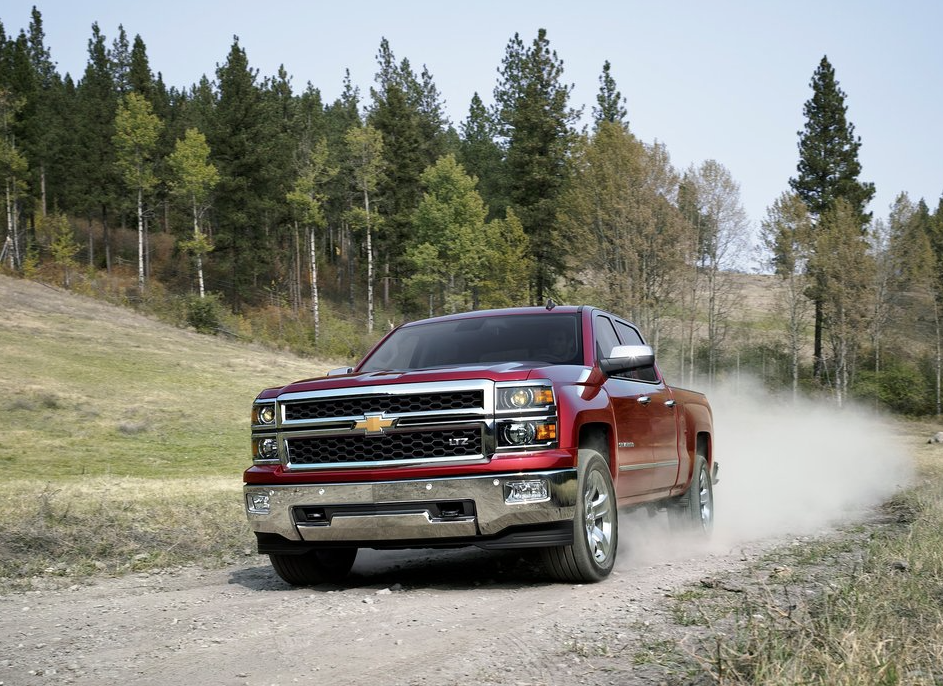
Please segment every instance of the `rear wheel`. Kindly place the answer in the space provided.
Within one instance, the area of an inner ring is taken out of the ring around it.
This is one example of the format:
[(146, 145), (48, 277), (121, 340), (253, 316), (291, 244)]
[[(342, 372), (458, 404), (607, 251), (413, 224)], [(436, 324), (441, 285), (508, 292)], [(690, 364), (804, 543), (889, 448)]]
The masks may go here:
[(672, 528), (679, 531), (705, 535), (709, 535), (713, 529), (714, 510), (712, 482), (706, 459), (702, 454), (696, 455), (692, 480), (688, 490), (668, 511)]
[(600, 452), (594, 449), (580, 449), (579, 457), (578, 497), (574, 522), (574, 541), (572, 545), (548, 548), (543, 551), (543, 561), (550, 575), (558, 580), (568, 582), (597, 582), (608, 576), (613, 567), (617, 552), (618, 536), (618, 512), (614, 489), (607, 463)]
[(271, 564), (280, 578), (289, 584), (296, 586), (316, 585), (323, 583), (335, 583), (343, 580), (348, 574), (354, 563), (358, 550), (357, 548), (340, 548), (336, 549), (313, 550), (299, 555), (281, 554), (269, 554)]

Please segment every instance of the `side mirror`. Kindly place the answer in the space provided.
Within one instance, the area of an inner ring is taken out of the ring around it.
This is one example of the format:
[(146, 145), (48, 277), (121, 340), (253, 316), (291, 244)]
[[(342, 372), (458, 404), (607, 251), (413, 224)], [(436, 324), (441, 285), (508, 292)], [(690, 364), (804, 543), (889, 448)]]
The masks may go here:
[(351, 373), (354, 369), (351, 367), (345, 367), (343, 368), (338, 368), (328, 371), (327, 375), (328, 377), (344, 375)]
[(634, 370), (655, 365), (653, 347), (646, 345), (625, 345), (623, 346), (614, 346), (608, 358), (600, 360), (600, 367), (603, 372), (610, 375)]

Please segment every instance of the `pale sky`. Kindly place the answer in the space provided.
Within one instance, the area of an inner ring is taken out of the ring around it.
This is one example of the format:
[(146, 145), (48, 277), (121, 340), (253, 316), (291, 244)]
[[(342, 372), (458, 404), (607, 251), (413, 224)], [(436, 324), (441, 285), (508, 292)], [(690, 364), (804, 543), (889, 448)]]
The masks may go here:
[(474, 91), (489, 105), (506, 45), (516, 31), (528, 45), (541, 27), (564, 64), (564, 81), (574, 85), (571, 102), (589, 121), (605, 59), (626, 101), (631, 130), (645, 142), (663, 141), (679, 171), (711, 158), (726, 166), (740, 185), (742, 204), (756, 226), (796, 172), (798, 131), (803, 127), (802, 105), (811, 95), (810, 78), (826, 53), (847, 96), (848, 116), (861, 140), (862, 180), (875, 182), (877, 191), (870, 207), (876, 217), (885, 217), (896, 195), (905, 190), (914, 201), (922, 197), (934, 210), (943, 190), (943, 42), (943, 4), (934, 0), (774, 0), (573, 2), (558, 0), (483, 0), (459, 3), (412, 0), (340, 2), (235, 0), (136, 2), (124, 0), (47, 0), (43, 2), (4, 0), (0, 14), (7, 36), (27, 28), (33, 3), (43, 15), (47, 44), (60, 71), (79, 79), (85, 67), (92, 21), (97, 21), (109, 44), (122, 23), (131, 40), (139, 33), (146, 44), (152, 70), (162, 73), (167, 86), (187, 87), (225, 61), (235, 34), (261, 76), (273, 75), (283, 63), (298, 93), (309, 80), (329, 103), (339, 95), (346, 68), (366, 103), (376, 70), (375, 56), (382, 36), (388, 39), (397, 61), (407, 57), (417, 74), (426, 64), (445, 100), (447, 112), (455, 126), (465, 118)]

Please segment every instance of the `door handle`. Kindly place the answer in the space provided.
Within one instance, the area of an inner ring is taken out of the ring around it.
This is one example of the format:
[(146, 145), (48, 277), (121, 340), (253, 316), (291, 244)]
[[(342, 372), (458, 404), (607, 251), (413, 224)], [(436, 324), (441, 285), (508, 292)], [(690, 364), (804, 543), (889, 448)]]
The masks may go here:
[(671, 408), (673, 408), (677, 405), (676, 401), (672, 399), (673, 400), (668, 400), (664, 403), (666, 407)]
[(651, 397), (647, 396), (640, 396), (637, 400), (638, 403), (644, 406), (646, 406), (651, 403)]

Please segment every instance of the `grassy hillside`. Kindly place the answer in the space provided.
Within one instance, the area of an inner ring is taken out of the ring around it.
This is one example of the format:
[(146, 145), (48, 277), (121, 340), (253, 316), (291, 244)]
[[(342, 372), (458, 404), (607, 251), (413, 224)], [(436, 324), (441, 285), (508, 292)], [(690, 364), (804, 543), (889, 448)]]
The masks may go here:
[(129, 311), (36, 283), (0, 276), (0, 300), (4, 324), (0, 329), (0, 379), (10, 398), (5, 415), (6, 437), (0, 444), (0, 467), (5, 479), (63, 479), (91, 475), (158, 477), (235, 476), (247, 462), (247, 419), (253, 397), (264, 387), (323, 373), (330, 365), (167, 326)]
[(0, 276), (0, 382), (8, 395), (0, 453), (0, 472), (5, 486), (0, 493), (0, 587), (28, 583), (35, 574), (74, 576), (97, 570), (118, 572), (234, 554), (252, 546), (240, 504), (241, 471), (248, 465), (248, 415), (253, 397), (264, 387), (322, 373), (332, 365), (174, 328), (129, 311), (41, 284)]

